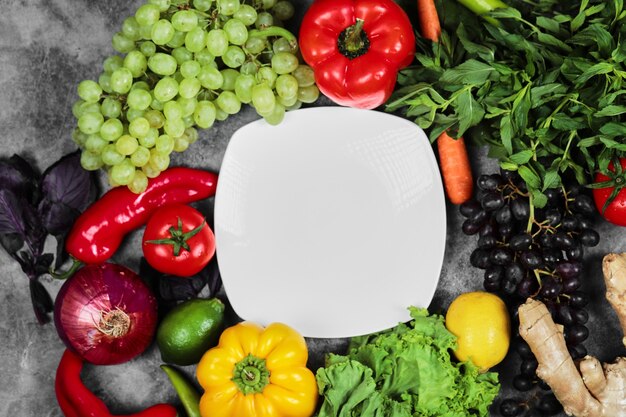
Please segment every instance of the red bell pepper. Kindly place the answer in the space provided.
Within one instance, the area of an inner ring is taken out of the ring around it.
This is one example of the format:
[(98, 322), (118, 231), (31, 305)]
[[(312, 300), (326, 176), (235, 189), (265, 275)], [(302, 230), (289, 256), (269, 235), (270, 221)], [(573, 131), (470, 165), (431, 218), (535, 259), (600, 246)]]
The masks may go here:
[(415, 38), (412, 25), (404, 10), (392, 0), (315, 0), (306, 13), (300, 28), (300, 48), (304, 60), (313, 68), (316, 82), (321, 92), (339, 105), (371, 109), (383, 104), (390, 96), (395, 86), (398, 70), (410, 64), (413, 60), (415, 49)]

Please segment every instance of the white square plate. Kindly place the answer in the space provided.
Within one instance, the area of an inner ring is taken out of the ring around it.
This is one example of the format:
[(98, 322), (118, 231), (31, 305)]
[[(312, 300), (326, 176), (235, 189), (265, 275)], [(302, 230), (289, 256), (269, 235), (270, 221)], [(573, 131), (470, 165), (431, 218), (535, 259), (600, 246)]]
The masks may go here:
[(215, 202), (216, 247), (225, 291), (236, 313), (244, 319), (265, 325), (278, 321), (290, 325), (307, 337), (348, 337), (376, 332), (409, 320), (407, 306), (428, 306), (435, 292), (444, 256), (446, 233), (446, 213), (441, 178), (431, 145), (423, 131), (412, 122), (383, 112), (340, 107), (315, 107), (288, 112), (280, 125), (272, 126), (260, 119), (241, 128), (231, 138), (221, 167)]

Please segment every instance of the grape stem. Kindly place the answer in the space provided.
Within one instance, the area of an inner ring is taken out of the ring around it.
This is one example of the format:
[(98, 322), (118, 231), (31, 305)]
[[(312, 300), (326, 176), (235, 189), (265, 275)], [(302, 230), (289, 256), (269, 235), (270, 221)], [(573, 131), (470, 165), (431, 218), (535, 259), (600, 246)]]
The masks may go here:
[(248, 38), (257, 38), (262, 37), (264, 38), (273, 36), (277, 36), (285, 38), (289, 43), (293, 50), (297, 47), (297, 38), (291, 32), (284, 28), (277, 26), (269, 26), (262, 29), (253, 29), (248, 32)]
[(530, 234), (532, 230), (532, 227), (535, 221), (534, 211), (533, 196), (530, 192), (528, 196), (529, 200), (529, 210), (530, 210), (528, 222), (527, 226), (526, 231)]

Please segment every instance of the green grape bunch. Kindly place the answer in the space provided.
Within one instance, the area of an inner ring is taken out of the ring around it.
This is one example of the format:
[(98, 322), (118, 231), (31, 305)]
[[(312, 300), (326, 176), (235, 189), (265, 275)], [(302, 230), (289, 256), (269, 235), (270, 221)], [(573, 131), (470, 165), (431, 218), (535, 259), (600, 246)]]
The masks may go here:
[(126, 186), (136, 194), (146, 190), (149, 178), (156, 177), (169, 166), (171, 153), (184, 151), (199, 138), (197, 128), (206, 129), (240, 111), (243, 105), (251, 105), (269, 124), (281, 123), (286, 110), (298, 109), (303, 103), (313, 103), (319, 96), (312, 69), (300, 61), (296, 37), (284, 27), (283, 22), (294, 15), (294, 6), (285, 0), (149, 0), (136, 10), (135, 14), (124, 20), (120, 31), (112, 37), (112, 46), (119, 53), (105, 59), (102, 72), (97, 81), (85, 80), (77, 85), (79, 99), (71, 108), (78, 122), (72, 138), (82, 150), (81, 163), (85, 170), (106, 169), (110, 186)]

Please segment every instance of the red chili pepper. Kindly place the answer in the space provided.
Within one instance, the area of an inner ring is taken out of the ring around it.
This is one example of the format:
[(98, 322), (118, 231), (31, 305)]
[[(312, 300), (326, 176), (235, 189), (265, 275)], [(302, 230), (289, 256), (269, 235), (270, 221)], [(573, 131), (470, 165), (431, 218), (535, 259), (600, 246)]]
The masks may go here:
[(66, 251), (78, 261), (89, 264), (104, 262), (113, 256), (127, 233), (145, 224), (156, 209), (167, 204), (178, 203), (185, 204), (214, 196), (218, 178), (217, 174), (202, 170), (180, 167), (168, 169), (155, 178), (150, 180), (147, 188), (142, 194), (135, 194), (126, 187), (118, 187), (110, 190), (78, 217), (66, 240)]
[[(55, 390), (58, 402), (62, 411), (66, 417), (113, 417), (104, 402), (89, 390), (83, 383), (80, 376), (83, 365), (82, 359), (76, 354), (67, 349), (64, 353), (57, 369), (55, 381)], [(137, 413), (126, 416), (129, 417), (177, 417), (177, 411), (174, 407), (168, 404), (158, 404)]]
[(354, 107), (372, 109), (384, 103), (390, 96), (395, 86), (398, 70), (410, 64), (414, 58), (415, 46), (415, 38), (412, 25), (404, 10), (392, 0), (315, 0), (304, 16), (300, 29), (300, 47), (303, 58), (314, 69), (315, 79), (320, 91), (338, 104)]

